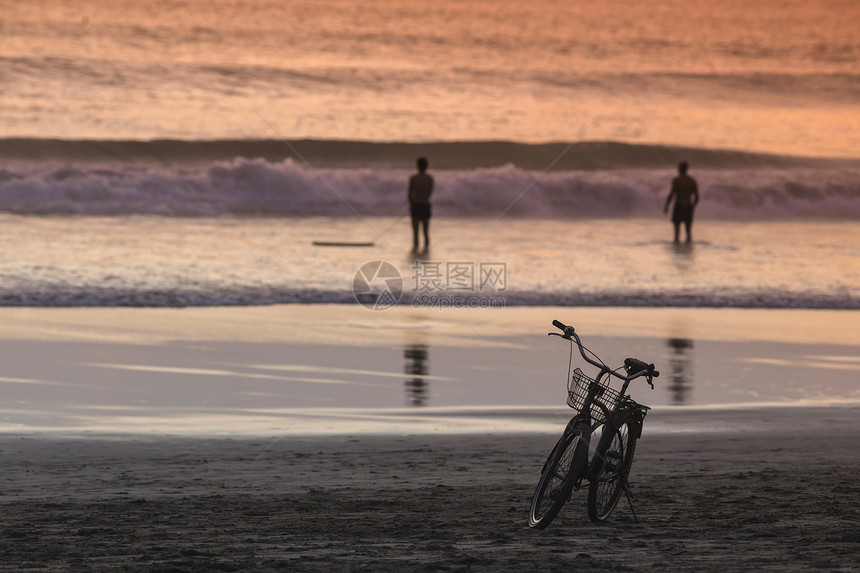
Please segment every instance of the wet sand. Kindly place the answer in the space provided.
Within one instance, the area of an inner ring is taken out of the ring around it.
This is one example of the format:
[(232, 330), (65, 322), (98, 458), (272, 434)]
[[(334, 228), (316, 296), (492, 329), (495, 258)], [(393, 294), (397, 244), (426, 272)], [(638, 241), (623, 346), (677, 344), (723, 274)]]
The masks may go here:
[(498, 570), (737, 571), (855, 571), (860, 569), (860, 448), (860, 411), (854, 408), (748, 410), (728, 417), (713, 411), (695, 416), (717, 416), (722, 422), (759, 418), (757, 429), (648, 434), (648, 420), (631, 474), (638, 524), (623, 502), (606, 524), (592, 524), (586, 516), (586, 491), (579, 490), (545, 532), (527, 527), (528, 508), (541, 465), (555, 438), (554, 434), (291, 437), (256, 439), (152, 438), (75, 438), (6, 435), (0, 439), (4, 469), (0, 506), (3, 512), (2, 559), (4, 570), (253, 571), (494, 571)]
[(549, 432), (567, 415), (565, 386), (569, 343), (545, 336), (554, 317), (576, 325), (586, 344), (610, 363), (620, 364), (626, 355), (655, 362), (663, 374), (653, 391), (641, 383), (631, 387), (632, 396), (655, 408), (654, 416), (678, 406), (737, 408), (744, 404), (818, 405), (860, 403), (860, 311), (608, 308), (535, 308), (420, 310), (402, 307), (374, 313), (357, 305), (285, 305), (276, 307), (0, 309), (0, 432), (31, 432), (257, 436), (287, 434)]

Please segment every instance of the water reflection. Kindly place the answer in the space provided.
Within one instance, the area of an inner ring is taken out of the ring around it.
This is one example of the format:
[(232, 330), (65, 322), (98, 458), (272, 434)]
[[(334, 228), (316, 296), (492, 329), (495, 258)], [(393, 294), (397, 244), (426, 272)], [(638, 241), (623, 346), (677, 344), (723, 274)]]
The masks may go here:
[(407, 405), (414, 406), (425, 406), (428, 392), (427, 376), (429, 375), (428, 348), (426, 344), (409, 344), (404, 347), (404, 372), (407, 376), (405, 382), (406, 400)]
[(672, 260), (675, 267), (681, 273), (688, 273), (694, 269), (694, 250), (693, 243), (674, 243), (670, 246), (672, 254)]
[(693, 341), (685, 338), (672, 338), (667, 340), (667, 344), (672, 351), (669, 358), (670, 376), (668, 386), (671, 396), (671, 403), (675, 405), (683, 405), (689, 403), (692, 386), (692, 357)]

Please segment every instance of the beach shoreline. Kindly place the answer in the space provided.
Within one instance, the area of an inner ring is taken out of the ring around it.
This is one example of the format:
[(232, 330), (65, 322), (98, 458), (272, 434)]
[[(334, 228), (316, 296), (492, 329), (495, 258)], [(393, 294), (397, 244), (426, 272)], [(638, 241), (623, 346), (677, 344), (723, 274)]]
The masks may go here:
[(547, 530), (538, 532), (526, 526), (529, 502), (545, 456), (556, 438), (553, 434), (289, 436), (273, 438), (92, 437), (0, 436), (6, 471), (0, 503), (4, 512), (4, 566), (17, 570), (38, 566), (43, 569), (222, 571), (256, 570), (345, 571), (429, 571), (560, 570), (687, 571), (792, 570), (856, 571), (860, 562), (856, 473), (860, 468), (860, 454), (854, 444), (860, 425), (857, 409), (826, 409), (837, 415), (770, 419), (770, 428), (755, 431), (709, 431), (650, 434), (647, 421), (631, 475), (638, 523), (623, 502), (606, 524), (590, 524), (585, 511), (586, 491), (578, 490)]
[(856, 378), (860, 333), (855, 329), (858, 311), (793, 310), (518, 307), (488, 310), (452, 309), (444, 311), (398, 307), (376, 313), (357, 305), (285, 305), (266, 307), (175, 308), (3, 308), (0, 353), (4, 360), (1, 433), (248, 436), (414, 433), (548, 432), (570, 412), (565, 406), (568, 344), (545, 335), (555, 317), (576, 325), (587, 345), (613, 363), (631, 355), (654, 362), (663, 372), (653, 391), (642, 384), (630, 388), (634, 398), (654, 407), (650, 420), (683, 415), (689, 408), (730, 410), (763, 407), (850, 405), (860, 401)]
[[(784, 374), (798, 370), (800, 390), (822, 378), (845, 380), (850, 392), (860, 334), (856, 330), (856, 311), (588, 308), (513, 308), (491, 311), (434, 311), (399, 308), (377, 313), (356, 305), (289, 305), (269, 307), (1, 309), (4, 403), (0, 448), (5, 469), (0, 500), (5, 516), (1, 548), (4, 566), (14, 570), (355, 571), (621, 570), (625, 571), (858, 570), (858, 491), (860, 407), (828, 385), (818, 387), (828, 395), (771, 403), (764, 399), (725, 405), (655, 406), (646, 419), (631, 477), (638, 524), (623, 502), (607, 524), (591, 525), (585, 511), (586, 492), (580, 489), (546, 532), (527, 528), (528, 506), (544, 459), (573, 411), (563, 406), (567, 350), (545, 335), (553, 318), (568, 319), (607, 356), (673, 349), (665, 343), (681, 333), (696, 344), (689, 375), (695, 397), (708, 388), (708, 371), (724, 366), (720, 379), (736, 370), (739, 389), (760, 380), (764, 393), (791, 382)], [(429, 352), (428, 373), (418, 377), (426, 391), (426, 405), (405, 407), (400, 400), (416, 397), (415, 374), (403, 353), (422, 346)], [(657, 384), (678, 383), (669, 360)], [(659, 390), (637, 388), (636, 398), (659, 401)], [(322, 404), (296, 393), (303, 383), (312, 389), (310, 398), (340, 400)], [(504, 391), (511, 392), (508, 405), (486, 406), (500, 401)], [(715, 387), (727, 397), (732, 387)]]
[[(266, 572), (665, 571), (860, 571), (860, 256), (860, 109), (857, 105), (860, 2), (711, 2), (611, 3), (439, 2), (292, 2), (72, 0), (1, 6), (0, 97), (0, 427), (0, 569), (14, 571)], [(569, 387), (621, 369), (630, 356), (661, 372), (622, 387), (647, 412), (630, 479), (634, 503), (623, 499), (607, 524), (588, 521), (587, 487), (579, 487), (547, 531), (530, 530), (526, 516), (542, 466), (572, 414)], [(419, 251), (410, 231), (410, 174), (426, 161), (432, 182), (432, 227)], [(688, 165), (695, 182), (695, 227), (679, 242), (668, 204), (683, 202), (674, 179)], [(553, 319), (575, 327), (585, 347), (557, 335)]]

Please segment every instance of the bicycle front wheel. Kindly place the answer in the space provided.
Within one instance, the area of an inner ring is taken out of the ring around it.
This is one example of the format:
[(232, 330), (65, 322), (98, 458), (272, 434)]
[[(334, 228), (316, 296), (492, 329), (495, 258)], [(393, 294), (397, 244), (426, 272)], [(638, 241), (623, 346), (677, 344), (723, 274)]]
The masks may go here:
[(550, 455), (535, 491), (530, 510), (529, 521), (530, 528), (545, 529), (558, 513), (566, 501), (584, 469), (587, 462), (587, 444), (583, 436), (583, 427), (579, 424), (571, 431), (566, 431), (561, 438)]
[(604, 426), (602, 435), (595, 452), (591, 467), (592, 473), (587, 502), (588, 513), (591, 520), (597, 522), (606, 520), (615, 508), (623, 492), (632, 462), (636, 441), (633, 431), (633, 424), (632, 420), (627, 420), (617, 429), (611, 427), (608, 423)]

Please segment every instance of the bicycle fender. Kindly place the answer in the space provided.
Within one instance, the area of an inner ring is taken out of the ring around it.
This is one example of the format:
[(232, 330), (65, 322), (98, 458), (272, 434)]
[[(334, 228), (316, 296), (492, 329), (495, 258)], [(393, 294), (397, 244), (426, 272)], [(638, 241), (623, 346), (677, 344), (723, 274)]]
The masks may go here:
[(636, 440), (641, 437), (643, 426), (643, 419), (644, 417), (641, 412), (635, 411), (632, 412), (628, 411), (626, 412), (620, 412), (615, 415), (612, 420), (612, 425), (616, 428), (620, 428), (627, 420), (631, 420), (633, 422), (632, 426), (633, 436)]
[(630, 415), (630, 419), (634, 422), (633, 425), (634, 437), (638, 440), (641, 436), (643, 428), (644, 416), (642, 413), (637, 411)]
[(590, 426), (586, 418), (578, 415), (573, 418), (569, 423), (565, 431), (568, 432), (580, 432), (581, 439), (585, 444), (587, 448), (590, 444), (591, 432)]
[(552, 458), (568, 434), (576, 432), (578, 428), (581, 438), (584, 441), (587, 447), (590, 442), (590, 432), (585, 418), (580, 415), (576, 415), (568, 423), (563, 433), (547, 457), (541, 471), (543, 473)]

